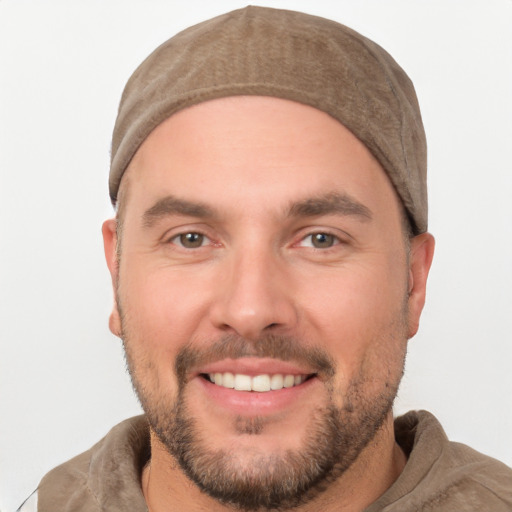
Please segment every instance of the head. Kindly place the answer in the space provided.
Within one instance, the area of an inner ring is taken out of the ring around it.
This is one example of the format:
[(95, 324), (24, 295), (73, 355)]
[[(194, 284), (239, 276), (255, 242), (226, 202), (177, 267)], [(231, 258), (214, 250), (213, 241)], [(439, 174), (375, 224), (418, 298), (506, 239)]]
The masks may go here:
[[(227, 93), (183, 104), (171, 116), (166, 106), (163, 119), (142, 122), (147, 133), (136, 143), (141, 131), (123, 131), (126, 120), (144, 105), (135, 106), (130, 92), (124, 94), (116, 135), (118, 142), (113, 155), (113, 198), (119, 198), (118, 220), (106, 221), (103, 229), (107, 261), (112, 274), (116, 300), (110, 323), (112, 331), (123, 338), (130, 374), (156, 440), (185, 475), (210, 497), (243, 509), (274, 508), (297, 505), (314, 497), (370, 454), (390, 425), (392, 404), (402, 375), (408, 339), (415, 334), (424, 302), (426, 281), (433, 251), (433, 239), (420, 228), (425, 213), (406, 204), (418, 191), (405, 193), (408, 183), (401, 170), (392, 175), (384, 166), (401, 159), (382, 157), (326, 108), (282, 94), (268, 94), (248, 84), (234, 96), (226, 84)], [(252, 8), (240, 15), (262, 31), (277, 21), (281, 31), (289, 13)], [(300, 27), (331, 22), (292, 13)], [(162, 73), (158, 53), (148, 65)], [(228, 34), (232, 16), (219, 22)], [(286, 90), (269, 78), (266, 86)], [(269, 72), (260, 57), (261, 74)], [(197, 41), (197, 28), (187, 36)]]

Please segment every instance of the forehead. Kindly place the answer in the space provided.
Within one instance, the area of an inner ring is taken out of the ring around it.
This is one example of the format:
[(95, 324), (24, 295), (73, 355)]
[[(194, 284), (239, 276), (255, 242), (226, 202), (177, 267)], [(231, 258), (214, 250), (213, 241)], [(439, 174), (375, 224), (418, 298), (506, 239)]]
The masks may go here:
[(366, 147), (350, 131), (329, 115), (312, 107), (287, 100), (270, 97), (243, 96), (218, 99), (199, 104), (179, 112), (160, 124), (146, 139), (134, 157), (121, 184), (121, 191), (128, 181), (131, 195), (148, 204), (168, 195), (178, 196), (204, 203), (229, 202), (232, 208), (248, 210), (249, 203), (259, 202), (260, 207), (292, 201), (330, 192), (347, 193), (371, 204), (385, 201), (398, 202), (395, 192), (385, 172)]

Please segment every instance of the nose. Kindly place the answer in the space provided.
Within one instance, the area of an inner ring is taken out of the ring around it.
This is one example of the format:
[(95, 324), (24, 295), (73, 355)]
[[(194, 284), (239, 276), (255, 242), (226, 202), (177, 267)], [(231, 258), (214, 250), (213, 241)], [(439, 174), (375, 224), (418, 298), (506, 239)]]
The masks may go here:
[(219, 276), (219, 285), (211, 311), (212, 322), (216, 328), (231, 334), (237, 334), (247, 339), (256, 339), (263, 334), (270, 331), (277, 333), (284, 334), (296, 327), (298, 317), (293, 298), (293, 292), (292, 277), (284, 262), (279, 260), (278, 256), (265, 253), (261, 251), (253, 250), (229, 259)]

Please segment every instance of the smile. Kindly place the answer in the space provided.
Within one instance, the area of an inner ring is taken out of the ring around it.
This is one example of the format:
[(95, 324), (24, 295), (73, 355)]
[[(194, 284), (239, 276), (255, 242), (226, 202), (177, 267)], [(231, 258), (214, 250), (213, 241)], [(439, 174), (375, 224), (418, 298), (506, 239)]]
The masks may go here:
[(217, 372), (203, 375), (208, 380), (218, 386), (239, 391), (267, 392), (280, 390), (284, 388), (291, 388), (299, 385), (312, 376), (304, 375), (282, 374), (264, 374), (253, 376), (242, 374), (234, 374), (230, 372), (223, 373)]

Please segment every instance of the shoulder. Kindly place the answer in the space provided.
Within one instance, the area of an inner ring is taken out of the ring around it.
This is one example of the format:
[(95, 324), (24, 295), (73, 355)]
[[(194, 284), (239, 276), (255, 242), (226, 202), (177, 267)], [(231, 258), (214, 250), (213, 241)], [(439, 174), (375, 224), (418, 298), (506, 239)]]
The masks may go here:
[(429, 512), (453, 511), (464, 512), (473, 512), (490, 509), (494, 512), (510, 512), (512, 508), (512, 469), (499, 461), (480, 453), (465, 445), (449, 441), (438, 420), (431, 414), (425, 411), (413, 411), (397, 419), (395, 423), (395, 433), (397, 441), (409, 457), (403, 472), (393, 485), (377, 503), (379, 508), (369, 510), (381, 510), (390, 511), (401, 510)]
[[(143, 415), (124, 421), (116, 426), (103, 438), (90, 449), (53, 469), (43, 477), (37, 490), (38, 512), (93, 512), (104, 510), (105, 504), (109, 503), (109, 510), (113, 511), (130, 509), (136, 511), (145, 509), (145, 504), (140, 487), (140, 473), (149, 456), (149, 428)], [(26, 512), (23, 508), (21, 512)]]
[(483, 454), (463, 444), (447, 441), (444, 450), (433, 466), (431, 471), (440, 473), (437, 479), (444, 478), (443, 491), (439, 493), (438, 500), (450, 501), (459, 506), (459, 510), (475, 510), (512, 511), (512, 469), (496, 459)]

